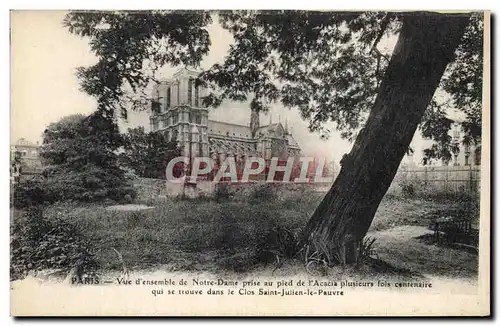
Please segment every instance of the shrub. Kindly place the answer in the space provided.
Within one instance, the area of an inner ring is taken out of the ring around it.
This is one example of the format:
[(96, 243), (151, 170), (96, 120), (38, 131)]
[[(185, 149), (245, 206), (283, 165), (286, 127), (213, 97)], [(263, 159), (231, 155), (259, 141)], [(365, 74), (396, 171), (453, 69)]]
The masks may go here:
[(271, 230), (263, 234), (257, 243), (257, 259), (262, 262), (271, 262), (275, 260), (279, 263), (285, 259), (296, 257), (299, 251), (299, 234), (298, 232), (276, 224)]
[(403, 196), (406, 197), (413, 197), (415, 194), (415, 187), (412, 183), (408, 182), (403, 182), (401, 185), (401, 191)]
[(13, 188), (13, 192), (11, 195), (12, 205), (17, 208), (24, 208), (29, 207), (33, 205), (42, 205), (46, 203), (53, 203), (56, 199), (56, 198), (44, 178), (40, 177), (36, 177), (38, 178), (27, 179), (15, 184)]
[(59, 122), (50, 124), (44, 132), (43, 145), (40, 152), (40, 157), (44, 166), (43, 175), (56, 200), (73, 200), (85, 202), (99, 201), (107, 198), (117, 201), (131, 201), (136, 195), (125, 173), (118, 164), (117, 150), (123, 145), (123, 140), (119, 132), (118, 126), (115, 120), (98, 111), (86, 117), (81, 115), (74, 115), (62, 118)]
[(132, 202), (132, 198), (131, 194), (127, 193), (126, 193), (123, 198), (123, 201), (126, 203), (130, 203)]
[(56, 216), (48, 218), (44, 216), (41, 207), (33, 206), (12, 223), (11, 230), (11, 279), (16, 279), (24, 277), (31, 271), (38, 271), (46, 269), (55, 269), (68, 272), (75, 267), (83, 273), (89, 274), (96, 271), (98, 265), (95, 253), (95, 248), (91, 241), (85, 237), (80, 229), (77, 225), (67, 222)]
[(92, 164), (88, 164), (84, 169), (65, 169), (59, 168), (56, 170), (46, 171), (46, 183), (52, 191), (56, 199), (61, 201), (72, 200), (83, 202), (92, 202), (110, 199), (119, 202), (126, 202), (136, 197), (136, 191), (129, 184), (126, 180), (122, 179), (121, 175)]
[(274, 200), (278, 197), (277, 194), (277, 185), (270, 183), (263, 183), (265, 184), (260, 184), (255, 186), (251, 191), (249, 196), (250, 200), (257, 201), (267, 201)]
[(228, 199), (232, 196), (232, 192), (230, 190), (230, 185), (229, 185), (225, 183), (217, 183), (215, 187), (214, 196), (215, 200), (218, 201), (226, 199)]

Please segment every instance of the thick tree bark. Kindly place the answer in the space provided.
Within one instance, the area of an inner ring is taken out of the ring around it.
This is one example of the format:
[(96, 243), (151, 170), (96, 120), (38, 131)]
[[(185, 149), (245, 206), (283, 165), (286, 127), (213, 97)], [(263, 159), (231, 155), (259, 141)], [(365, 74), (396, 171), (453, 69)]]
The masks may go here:
[(373, 107), (366, 124), (359, 134), (350, 153), (343, 162), (342, 168), (333, 185), (316, 210), (304, 229), (304, 244), (310, 246), (308, 253), (317, 250), (330, 260), (349, 264), (357, 261), (358, 249), (371, 224), (378, 206), (390, 185), (409, 146), (418, 125), (437, 87), (447, 65), (451, 61), (469, 19), (468, 15), (457, 15), (430, 13), (414, 13), (403, 18), (403, 25), (390, 62), (385, 74)]

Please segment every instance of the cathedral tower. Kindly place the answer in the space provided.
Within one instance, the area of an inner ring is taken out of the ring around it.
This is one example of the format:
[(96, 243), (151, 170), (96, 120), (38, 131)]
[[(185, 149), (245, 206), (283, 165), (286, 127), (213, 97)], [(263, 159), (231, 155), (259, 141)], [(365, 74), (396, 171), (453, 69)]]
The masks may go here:
[(195, 84), (195, 80), (199, 73), (188, 69), (181, 69), (169, 80), (164, 80), (153, 88), (153, 94), (152, 114), (150, 118), (151, 131), (163, 133), (167, 141), (176, 139), (183, 155), (191, 157), (208, 156), (208, 109), (201, 106), (202, 89)]

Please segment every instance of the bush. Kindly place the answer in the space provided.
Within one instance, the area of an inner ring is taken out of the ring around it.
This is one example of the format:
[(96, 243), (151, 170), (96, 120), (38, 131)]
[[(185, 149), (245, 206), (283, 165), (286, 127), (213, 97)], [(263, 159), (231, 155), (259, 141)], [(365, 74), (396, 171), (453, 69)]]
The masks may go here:
[(15, 184), (13, 188), (13, 192), (11, 195), (12, 205), (17, 208), (24, 208), (29, 207), (33, 205), (42, 205), (48, 203), (53, 203), (56, 199), (54, 192), (50, 188), (44, 178), (40, 177), (36, 178), (28, 179)]
[(278, 197), (277, 194), (278, 193), (276, 187), (278, 186), (271, 183), (266, 183), (264, 184), (256, 185), (251, 191), (249, 196), (250, 200), (257, 201), (269, 201), (274, 200)]
[(271, 230), (263, 234), (257, 243), (257, 259), (262, 262), (268, 263), (275, 260), (278, 261), (296, 257), (299, 251), (299, 234), (298, 230), (293, 230), (283, 226), (275, 225)]
[(107, 200), (122, 203), (130, 203), (137, 197), (137, 193), (134, 188), (119, 180), (113, 182), (109, 180), (105, 182), (95, 181), (95, 185), (91, 185), (83, 172), (76, 171), (72, 171), (65, 175), (60, 174), (45, 178), (41, 176), (23, 181), (14, 185), (10, 203), (17, 208), (26, 208), (35, 205), (51, 204), (58, 201), (69, 201), (90, 202), (103, 201)]
[(215, 200), (218, 201), (228, 199), (233, 195), (230, 189), (230, 185), (223, 183), (217, 183), (215, 187), (214, 196)]
[(116, 152), (124, 144), (117, 123), (114, 119), (97, 111), (89, 116), (75, 115), (62, 118), (59, 122), (50, 124), (44, 132), (43, 145), (40, 151), (40, 157), (44, 167), (42, 174), (55, 199), (60, 201), (73, 200), (84, 202), (100, 201), (107, 198), (117, 201), (130, 202), (137, 195), (131, 186), (131, 182), (127, 179), (126, 172), (120, 168)]
[(104, 169), (98, 166), (89, 164), (83, 169), (59, 169), (50, 171), (46, 171), (46, 182), (54, 194), (57, 200), (63, 201), (72, 200), (83, 202), (94, 202), (109, 199), (119, 202), (128, 202), (132, 199), (136, 198), (136, 192), (127, 180), (123, 179), (120, 173)]
[(401, 185), (401, 192), (404, 197), (413, 197), (415, 194), (415, 185), (409, 182), (403, 182)]
[(11, 228), (11, 279), (17, 279), (25, 277), (31, 271), (39, 271), (49, 269), (55, 269), (67, 272), (76, 267), (82, 273), (90, 274), (96, 271), (98, 265), (95, 253), (95, 248), (91, 241), (85, 237), (78, 226), (63, 220), (57, 216), (48, 218), (44, 216), (41, 207), (33, 206), (13, 222)]

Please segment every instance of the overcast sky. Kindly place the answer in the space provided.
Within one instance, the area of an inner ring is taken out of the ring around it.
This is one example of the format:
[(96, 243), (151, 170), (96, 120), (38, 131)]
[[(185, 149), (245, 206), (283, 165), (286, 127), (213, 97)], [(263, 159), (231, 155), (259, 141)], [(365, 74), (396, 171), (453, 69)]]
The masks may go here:
[[(70, 33), (61, 25), (66, 12), (60, 11), (15, 11), (11, 16), (11, 143), (22, 137), (34, 142), (41, 141), (42, 132), (49, 123), (57, 121), (64, 116), (79, 113), (88, 114), (97, 108), (95, 100), (79, 90), (78, 81), (75, 74), (77, 66), (90, 66), (97, 61), (89, 47), (87, 41)], [(310, 133), (307, 128), (307, 122), (303, 121), (296, 110), (289, 110), (278, 104), (272, 107), (270, 114), (261, 117), (261, 125), (268, 124), (270, 116), (273, 122), (288, 120), (288, 124), (293, 128), (293, 134), (306, 155), (321, 155), (338, 161), (344, 153), (350, 151), (351, 144), (341, 139), (338, 133), (332, 132), (328, 140), (321, 140), (318, 134)], [(206, 69), (216, 62), (222, 62), (232, 40), (231, 35), (215, 22), (209, 28), (212, 44), (210, 52), (201, 64), (201, 68)], [(225, 103), (222, 107), (212, 110), (210, 114), (211, 119), (244, 124), (249, 124), (249, 107), (240, 103)], [(147, 113), (131, 114), (127, 125), (123, 123), (122, 127), (131, 127), (149, 124)], [(159, 72), (161, 76), (168, 77), (179, 68), (165, 67)], [(395, 45), (396, 38), (383, 40), (380, 46), (391, 49)], [(326, 126), (333, 130), (334, 124)]]

